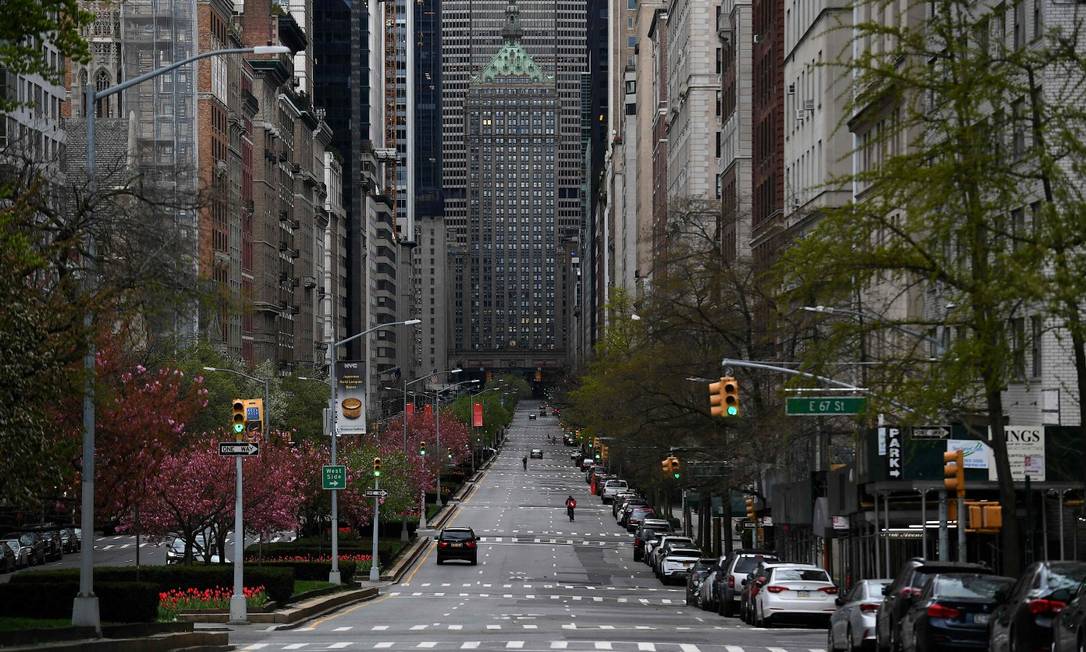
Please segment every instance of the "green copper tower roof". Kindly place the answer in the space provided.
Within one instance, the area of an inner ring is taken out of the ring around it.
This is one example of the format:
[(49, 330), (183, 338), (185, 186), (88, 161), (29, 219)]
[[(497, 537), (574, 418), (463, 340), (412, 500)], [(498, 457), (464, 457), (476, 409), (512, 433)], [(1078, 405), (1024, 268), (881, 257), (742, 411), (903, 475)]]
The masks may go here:
[(523, 34), (519, 19), (519, 9), (516, 4), (516, 0), (509, 0), (506, 11), (506, 18), (502, 33), (505, 42), (476, 79), (483, 82), (493, 81), (498, 78), (507, 77), (523, 77), (540, 82), (546, 81), (547, 77), (520, 43)]

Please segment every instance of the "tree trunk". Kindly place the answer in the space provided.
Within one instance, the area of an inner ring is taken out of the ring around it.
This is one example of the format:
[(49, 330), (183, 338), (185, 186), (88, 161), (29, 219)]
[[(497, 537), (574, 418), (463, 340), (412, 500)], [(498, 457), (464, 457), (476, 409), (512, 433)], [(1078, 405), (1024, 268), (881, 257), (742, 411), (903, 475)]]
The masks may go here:
[[(1017, 506), (1016, 493), (1010, 467), (1003, 421), (1003, 409), (1001, 389), (997, 387), (986, 391), (986, 400), (992, 436), (990, 442), (998, 476), (998, 486), (1000, 502), (1003, 507), (1003, 514), (1000, 543), (1001, 547), (1002, 565), (1001, 574), (1017, 578), (1021, 571), (1020, 527), (1017, 515)], [(964, 522), (968, 516), (959, 514), (959, 519)]]

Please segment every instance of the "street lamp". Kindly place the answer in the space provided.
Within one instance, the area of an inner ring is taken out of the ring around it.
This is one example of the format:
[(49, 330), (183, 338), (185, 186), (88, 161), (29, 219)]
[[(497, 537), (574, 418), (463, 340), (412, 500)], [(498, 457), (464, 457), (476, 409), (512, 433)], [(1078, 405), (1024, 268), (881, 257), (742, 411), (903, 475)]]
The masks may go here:
[[(73, 626), (93, 627), (100, 635), (101, 626), (98, 600), (93, 591), (94, 497), (95, 396), (94, 391), (96, 350), (93, 337), (89, 335), (84, 360), (83, 425), (81, 489), (81, 549), (79, 591), (73, 602), (72, 621)], [(95, 130), (97, 100), (120, 92), (201, 59), (230, 54), (286, 54), (292, 52), (287, 46), (258, 46), (247, 48), (219, 49), (198, 54), (137, 76), (99, 91), (93, 82), (84, 86), (86, 133), (86, 154), (85, 169), (90, 196), (96, 192), (96, 153)], [(95, 264), (96, 246), (92, 235), (87, 243), (89, 265)], [(84, 316), (84, 324), (89, 333), (93, 332), (93, 312), (89, 310)], [(87, 270), (86, 286), (89, 290), (94, 277), (94, 270)], [(93, 200), (89, 212), (93, 218)], [(243, 610), (241, 618), (247, 617)]]
[[(435, 372), (408, 382), (404, 375), (403, 390), (403, 408), (402, 419), (403, 451), (406, 457), (407, 453), (408, 426), (407, 409), (408, 387), (415, 384), (439, 375), (448, 374), (457, 374), (463, 372), (459, 367), (439, 372)], [(406, 542), (409, 540), (406, 519), (402, 520), (401, 537), (401, 541)], [(424, 522), (425, 518), (425, 492), (423, 492), (422, 509), (420, 520), (420, 524)]]
[[(335, 401), (336, 391), (336, 360), (338, 348), (354, 340), (365, 336), (377, 330), (401, 325), (410, 326), (421, 323), (420, 318), (401, 321), (382, 323), (337, 342), (333, 339), (325, 340), (328, 348), (330, 397), (329, 404), (331, 448), (330, 455), (330, 465), (336, 465), (338, 431)], [(338, 490), (331, 489), (331, 568), (328, 582), (338, 585), (342, 583), (338, 563)], [(378, 560), (376, 554), (371, 561), (370, 581), (379, 581)], [(368, 382), (368, 364), (365, 364), (367, 376), (364, 382)], [(376, 538), (377, 522), (373, 524)]]

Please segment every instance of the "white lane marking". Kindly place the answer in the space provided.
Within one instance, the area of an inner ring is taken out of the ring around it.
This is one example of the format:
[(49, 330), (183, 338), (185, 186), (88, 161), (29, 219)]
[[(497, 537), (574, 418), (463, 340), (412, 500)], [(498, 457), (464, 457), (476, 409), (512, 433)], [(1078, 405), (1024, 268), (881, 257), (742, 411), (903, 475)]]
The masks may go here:
[[(725, 646), (726, 652), (744, 652), (743, 648), (738, 646)], [(781, 648), (776, 648), (779, 649)]]
[(526, 625), (522, 625), (523, 629), (528, 630), (533, 630), (538, 629), (538, 625), (530, 624), (524, 624)]
[(672, 604), (672, 601), (669, 599), (661, 599), (661, 603), (664, 604)]
[(463, 629), (463, 625), (458, 625), (454, 624), (452, 625), (448, 625), (448, 630), (461, 630)]
[(374, 649), (385, 649), (393, 647), (394, 642), (379, 642), (374, 645)]
[(477, 641), (466, 641), (461, 645), (461, 649), (476, 649), (480, 646), (481, 642)]
[(349, 642), (337, 642), (329, 645), (328, 649), (341, 649), (349, 647), (353, 643)]
[(598, 641), (594, 643), (594, 649), (601, 650), (612, 650), (613, 648), (611, 642), (602, 642)]
[(655, 652), (656, 650), (655, 644), (650, 642), (639, 642), (637, 649), (641, 652)]
[(680, 644), (680, 648), (681, 652), (700, 652), (700, 648), (698, 646), (691, 644)]
[(768, 652), (786, 652), (788, 651), (784, 648), (780, 648), (772, 647), (771, 648), (767, 648)]
[(566, 649), (569, 644), (565, 641), (550, 641), (550, 649)]
[(436, 597), (444, 597), (446, 594), (443, 592), (437, 592), (433, 594)]
[(499, 630), (502, 628), (501, 625), (495, 624), (488, 624), (487, 626), (486, 624), (486, 629), (491, 630)]
[(419, 642), (416, 647), (419, 648), (432, 648), (436, 647), (437, 643), (435, 642)]
[(259, 650), (268, 647), (269, 643), (253, 643), (243, 649), (246, 650)]
[(618, 604), (619, 603), (624, 603), (628, 602), (628, 599), (623, 597), (621, 597), (617, 599)]
[(418, 625), (414, 625), (409, 628), (412, 631), (419, 631), (424, 630), (429, 626), (427, 625), (422, 624)]
[(308, 643), (296, 643), (287, 645), (282, 649), (287, 650), (295, 650), (300, 649), (308, 645)]
[(598, 627), (602, 630), (611, 630), (615, 629), (615, 626), (611, 625), (601, 625)]
[(331, 631), (338, 632), (348, 631), (353, 628), (351, 627), (353, 626), (339, 626), (341, 627), (336, 627)]
[(372, 627), (371, 626), (371, 631), (383, 631), (388, 630), (389, 626), (387, 625), (376, 625)]
[(596, 602), (602, 602), (604, 598), (600, 597), (593, 597), (593, 601)]
[(508, 641), (505, 647), (508, 649), (519, 649), (524, 647), (524, 641)]

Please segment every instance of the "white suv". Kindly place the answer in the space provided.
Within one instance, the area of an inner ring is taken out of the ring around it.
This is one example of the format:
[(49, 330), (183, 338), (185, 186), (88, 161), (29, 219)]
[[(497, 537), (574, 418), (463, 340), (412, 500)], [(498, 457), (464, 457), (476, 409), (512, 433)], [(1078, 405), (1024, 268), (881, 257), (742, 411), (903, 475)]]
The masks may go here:
[(612, 501), (617, 494), (627, 491), (629, 487), (627, 481), (612, 479), (610, 480), (606, 480), (601, 495), (602, 502), (606, 504)]

